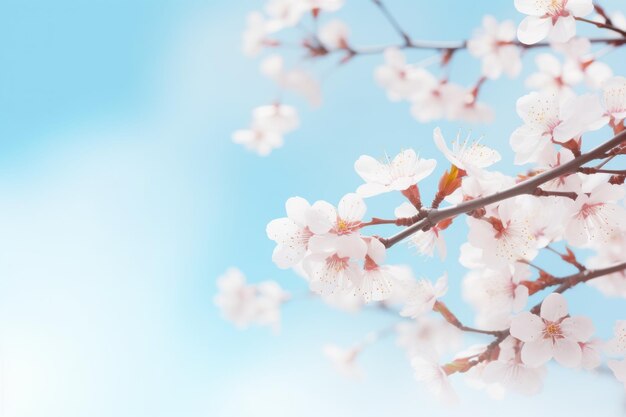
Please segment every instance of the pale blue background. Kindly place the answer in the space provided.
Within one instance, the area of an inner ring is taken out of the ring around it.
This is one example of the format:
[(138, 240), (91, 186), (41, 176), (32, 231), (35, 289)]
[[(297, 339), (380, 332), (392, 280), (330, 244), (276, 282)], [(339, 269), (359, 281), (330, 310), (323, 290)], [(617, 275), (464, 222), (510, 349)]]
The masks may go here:
[[(297, 301), (285, 307), (282, 335), (276, 337), (266, 328), (240, 332), (220, 318), (212, 303), (216, 277), (233, 264), (241, 268), (253, 282), (271, 278), (299, 294), (307, 288), (293, 273), (276, 270), (270, 258), (273, 245), (263, 233), (268, 220), (283, 215), (283, 202), (292, 195), (334, 202), (360, 184), (351, 166), (360, 154), (380, 155), (413, 146), (424, 155), (439, 158), (431, 139), (434, 124), (420, 125), (409, 116), (407, 104), (391, 104), (372, 80), (372, 71), (382, 57), (362, 58), (324, 78), (324, 107), (313, 111), (298, 99), (286, 98), (299, 107), (303, 127), (287, 137), (287, 145), (264, 160), (231, 143), (230, 132), (247, 125), (252, 107), (272, 101), (275, 88), (257, 73), (257, 62), (242, 58), (239, 42), (247, 11), (262, 7), (260, 1), (175, 0), (4, 0), (0, 9), (0, 344), (2, 416), (72, 417), (76, 416), (223, 417), (256, 416), (432, 416), (621, 415), (624, 388), (610, 379), (554, 367), (542, 395), (530, 399), (512, 395), (507, 402), (494, 402), (455, 379), (464, 407), (451, 410), (440, 408), (415, 381), (403, 353), (388, 339), (366, 351), (361, 359), (369, 378), (355, 383), (339, 378), (319, 351), (325, 342), (347, 345), (392, 321), (374, 312), (355, 317), (334, 311), (312, 300)], [(389, 6), (416, 38), (456, 40), (469, 35), (487, 9), (499, 18), (521, 19), (509, 1), (439, 2), (389, 0)], [(500, 169), (514, 174), (507, 145), (510, 132), (520, 123), (514, 110), (514, 100), (525, 92), (521, 82), (499, 81), (485, 85), (482, 97), (497, 109), (497, 123), (472, 129), (505, 156)], [(413, 264), (419, 276), (434, 278), (447, 269), (452, 287), (446, 300), (468, 322), (471, 310), (461, 302), (456, 248), (466, 235), (462, 224), (447, 234), (451, 257), (445, 265), (435, 259), (428, 262), (402, 246), (393, 252), (393, 261)], [(355, 43), (395, 42), (396, 37), (369, 2), (350, 0), (341, 14), (353, 26)], [(588, 313), (598, 320), (599, 334), (607, 337), (615, 319), (624, 317), (624, 301), (603, 299), (594, 289), (580, 288), (570, 294), (574, 313)], [(454, 59), (453, 79), (468, 83), (476, 79), (479, 67), (462, 52)], [(373, 200), (370, 213), (389, 214), (398, 198)], [(626, 74), (623, 50), (607, 57), (618, 74)], [(570, 273), (548, 256), (543, 265), (556, 272)], [(440, 123), (448, 137), (467, 125)], [(609, 10), (620, 4), (619, 0), (602, 2)], [(527, 56), (526, 74), (534, 67)]]

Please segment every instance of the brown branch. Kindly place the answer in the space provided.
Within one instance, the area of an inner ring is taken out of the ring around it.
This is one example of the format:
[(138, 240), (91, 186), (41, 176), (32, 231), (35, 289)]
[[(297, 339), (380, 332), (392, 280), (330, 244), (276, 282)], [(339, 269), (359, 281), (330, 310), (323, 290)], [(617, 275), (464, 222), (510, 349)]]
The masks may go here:
[(425, 218), (391, 237), (386, 239), (381, 239), (382, 243), (388, 248), (400, 242), (411, 235), (420, 230), (427, 230), (442, 220), (462, 214), (468, 213), (494, 203), (509, 199), (523, 194), (533, 194), (538, 187), (545, 183), (555, 179), (575, 172), (585, 164), (596, 159), (605, 158), (607, 153), (617, 146), (626, 141), (626, 131), (625, 130), (598, 147), (566, 163), (537, 175), (502, 191), (486, 196), (441, 209), (434, 209), (429, 211)]
[(533, 193), (533, 195), (540, 197), (549, 197), (553, 196), (560, 197), (565, 197), (574, 200), (577, 198), (578, 194), (574, 192), (549, 191), (544, 190), (540, 188), (537, 188)]
[(618, 33), (624, 37), (626, 37), (626, 31), (623, 30), (616, 27), (611, 24), (607, 23), (598, 22), (588, 19), (581, 17), (575, 17), (576, 20), (584, 22), (589, 23), (599, 28), (602, 28), (610, 30), (615, 32)]
[(584, 174), (594, 174), (601, 173), (617, 175), (626, 175), (626, 170), (618, 170), (604, 169), (588, 167), (583, 167), (585, 168), (580, 168), (579, 171), (580, 172)]
[(460, 321), (448, 308), (444, 303), (440, 301), (436, 301), (433, 307), (433, 311), (440, 313), (443, 318), (449, 323), (462, 331), (490, 335), (497, 337), (501, 335), (502, 331), (495, 331), (483, 330), (463, 325)]
[(407, 33), (401, 26), (395, 17), (394, 17), (381, 0), (371, 0), (378, 8), (384, 16), (389, 22), (396, 32), (401, 36), (405, 43), (405, 45), (411, 45), (411, 38)]
[[(489, 344), (485, 350), (480, 355), (467, 358), (461, 358), (451, 363), (444, 366), (448, 375), (459, 372), (466, 372), (481, 362), (493, 360), (497, 359), (498, 348), (500, 343), (506, 339), (510, 334), (510, 329), (491, 332), (497, 338)], [(621, 263), (605, 268), (593, 270), (587, 270), (562, 278), (555, 278), (555, 283), (550, 285), (561, 285), (553, 292), (558, 293), (562, 293), (583, 282), (626, 269), (626, 262)], [(541, 301), (529, 311), (534, 314), (539, 313), (541, 306)]]

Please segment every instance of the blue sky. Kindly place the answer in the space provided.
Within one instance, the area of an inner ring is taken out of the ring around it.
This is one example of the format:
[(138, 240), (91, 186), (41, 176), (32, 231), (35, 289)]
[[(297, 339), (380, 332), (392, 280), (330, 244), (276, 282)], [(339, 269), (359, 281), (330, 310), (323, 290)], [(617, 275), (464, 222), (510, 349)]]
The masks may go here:
[[(286, 146), (264, 159), (249, 153), (230, 142), (231, 131), (247, 125), (252, 107), (272, 101), (275, 88), (257, 73), (258, 62), (243, 58), (238, 47), (247, 12), (261, 7), (261, 1), (176, 0), (4, 1), (0, 20), (0, 236), (0, 416), (212, 416), (327, 416), (399, 414), (422, 415), (526, 415), (538, 413), (621, 415), (623, 388), (608, 378), (552, 368), (543, 394), (533, 398), (510, 396), (508, 402), (495, 402), (455, 381), (464, 402), (464, 409), (442, 410), (415, 381), (403, 353), (388, 339), (366, 351), (362, 359), (368, 378), (361, 382), (343, 381), (319, 352), (325, 342), (349, 344), (388, 324), (391, 319), (371, 312), (358, 317), (336, 312), (310, 299), (285, 306), (282, 334), (276, 337), (266, 328), (240, 332), (220, 318), (212, 302), (216, 277), (230, 266), (239, 266), (252, 282), (273, 278), (298, 295), (307, 288), (293, 273), (278, 270), (271, 262), (272, 244), (263, 233), (268, 220), (282, 216), (284, 200), (294, 195), (334, 202), (360, 184), (351, 166), (360, 154), (380, 155), (413, 146), (424, 156), (439, 157), (432, 143), (432, 129), (439, 124), (447, 136), (467, 128), (503, 154), (502, 172), (515, 173), (507, 147), (509, 134), (519, 123), (513, 103), (525, 91), (520, 79), (510, 83), (505, 79), (485, 85), (483, 99), (496, 108), (498, 121), (485, 127), (448, 123), (420, 125), (410, 117), (406, 103), (390, 103), (372, 80), (372, 71), (382, 57), (364, 57), (324, 77), (324, 105), (317, 110), (288, 95), (286, 100), (300, 109), (302, 128), (286, 137)], [(453, 40), (468, 36), (487, 10), (499, 18), (520, 19), (511, 2), (407, 2), (389, 0), (388, 4), (415, 38)], [(466, 236), (462, 225), (449, 233), (449, 262), (427, 261), (402, 246), (392, 254), (393, 261), (413, 265), (417, 275), (433, 279), (448, 270), (452, 287), (446, 301), (468, 322), (472, 319), (459, 294), (463, 270), (456, 261), (457, 248)], [(351, 0), (340, 14), (353, 28), (354, 40), (363, 44), (393, 42), (397, 37), (371, 5)], [(598, 320), (599, 335), (608, 336), (617, 312), (624, 312), (623, 300), (606, 300), (591, 288), (580, 288), (570, 294), (574, 313), (588, 313)], [(479, 67), (462, 52), (454, 61), (452, 78), (467, 83), (476, 79)], [(369, 213), (388, 214), (399, 200), (393, 197), (372, 201)], [(607, 57), (617, 74), (626, 74), (622, 50)], [(545, 267), (570, 273), (546, 256)], [(620, 5), (616, 0), (602, 2), (609, 10)], [(525, 74), (534, 67), (529, 53)]]

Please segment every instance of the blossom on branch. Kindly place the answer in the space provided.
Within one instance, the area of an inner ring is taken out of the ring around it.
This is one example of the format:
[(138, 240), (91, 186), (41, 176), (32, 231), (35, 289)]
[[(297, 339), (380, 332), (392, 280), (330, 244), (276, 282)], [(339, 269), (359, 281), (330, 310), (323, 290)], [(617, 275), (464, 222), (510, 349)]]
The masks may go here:
[(519, 25), (517, 33), (519, 39), (522, 43), (529, 44), (534, 44), (548, 37), (555, 42), (565, 42), (575, 36), (576, 32), (576, 24), (575, 17), (583, 17), (589, 15), (593, 10), (593, 5), (592, 0), (515, 0), (514, 4), (517, 10), (522, 13), (527, 15)]
[(544, 364), (554, 357), (557, 362), (566, 367), (576, 367), (580, 365), (582, 360), (582, 351), (579, 343), (588, 341), (594, 332), (594, 326), (590, 319), (583, 316), (569, 317), (567, 310), (567, 301), (561, 294), (553, 293), (546, 297), (542, 303), (540, 316), (528, 312), (524, 312), (513, 318), (510, 329), (511, 335), (524, 343), (521, 350), (521, 358), (526, 365), (536, 367)]
[(503, 73), (512, 78), (516, 77), (520, 72), (522, 68), (522, 64), (520, 54), (520, 48), (513, 43), (516, 39), (516, 28), (514, 22), (510, 20), (499, 22), (491, 15), (487, 15), (483, 19), (481, 28), (475, 31), (474, 36), (468, 42), (468, 50), (474, 56), (481, 59), (482, 67), (482, 74), (488, 78), (493, 79), (499, 78)]
[(414, 150), (408, 149), (398, 154), (390, 161), (388, 157), (386, 162), (381, 162), (370, 156), (363, 155), (356, 161), (354, 166), (357, 173), (366, 183), (360, 186), (356, 192), (363, 197), (371, 197), (382, 193), (394, 191), (403, 191), (416, 184), (431, 174), (437, 165), (435, 159), (423, 159), (418, 156)]

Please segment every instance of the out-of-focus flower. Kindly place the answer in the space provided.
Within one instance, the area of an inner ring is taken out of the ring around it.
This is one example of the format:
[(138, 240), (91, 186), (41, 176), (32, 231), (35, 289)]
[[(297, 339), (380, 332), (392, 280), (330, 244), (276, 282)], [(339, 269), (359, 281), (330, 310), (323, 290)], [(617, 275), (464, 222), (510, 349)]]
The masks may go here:
[(423, 279), (416, 282), (414, 284), (409, 291), (405, 306), (403, 308), (400, 312), (400, 316), (415, 318), (432, 310), (438, 298), (442, 297), (446, 293), (448, 288), (447, 283), (447, 274), (445, 274), (436, 280), (435, 286), (430, 281)]
[(244, 274), (238, 268), (230, 268), (217, 281), (218, 293), (213, 300), (221, 311), (224, 317), (240, 327), (245, 327), (251, 324), (269, 325), (277, 330), (280, 324), (280, 306), (289, 299), (289, 294), (282, 290), (278, 284), (271, 281), (267, 281), (256, 284), (247, 284)]
[(344, 49), (348, 46), (349, 28), (345, 23), (339, 20), (332, 20), (320, 28), (318, 36), (324, 46), (329, 49)]
[(335, 369), (344, 377), (352, 379), (361, 379), (363, 376), (363, 372), (356, 362), (360, 349), (359, 347), (355, 347), (346, 349), (330, 344), (324, 346), (323, 351), (325, 356), (330, 359)]
[(500, 23), (492, 16), (488, 15), (483, 17), (482, 27), (475, 32), (474, 37), (468, 41), (468, 50), (474, 57), (481, 58), (482, 66), (482, 74), (488, 78), (493, 79), (498, 79), (503, 72), (510, 77), (515, 77), (520, 73), (522, 66), (519, 47), (513, 44), (516, 39), (516, 29), (513, 21), (507, 20)]

